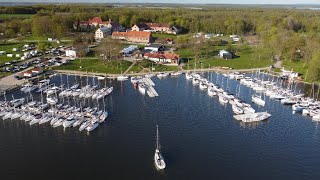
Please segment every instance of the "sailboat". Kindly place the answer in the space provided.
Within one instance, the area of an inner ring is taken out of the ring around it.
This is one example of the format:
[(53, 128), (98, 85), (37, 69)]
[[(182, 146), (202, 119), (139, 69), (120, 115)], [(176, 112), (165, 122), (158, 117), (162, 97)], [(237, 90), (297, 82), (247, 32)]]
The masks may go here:
[(156, 148), (154, 156), (154, 159), (155, 165), (158, 170), (162, 170), (165, 169), (166, 165), (163, 157), (161, 154), (160, 150), (159, 137), (158, 125), (156, 125), (157, 129), (156, 144)]

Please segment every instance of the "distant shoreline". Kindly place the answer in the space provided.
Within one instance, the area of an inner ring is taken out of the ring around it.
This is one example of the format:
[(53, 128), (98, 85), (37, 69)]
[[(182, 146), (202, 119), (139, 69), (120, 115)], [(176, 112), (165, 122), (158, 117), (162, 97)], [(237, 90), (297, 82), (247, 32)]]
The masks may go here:
[(22, 2), (24, 1), (18, 2), (6, 2), (0, 1), (1, 6), (23, 6), (44, 5), (57, 5), (61, 4), (64, 5), (73, 4), (71, 5), (80, 4), (78, 5), (85, 4), (93, 4), (91, 5), (101, 4), (118, 7), (124, 6), (129, 6), (150, 7), (187, 7), (191, 8), (198, 7), (206, 8), (219, 7), (228, 7), (241, 8), (245, 7), (272, 8), (286, 8), (295, 9), (316, 10), (320, 10), (320, 4), (242, 4), (210, 3), (181, 3), (177, 2), (171, 3), (128, 3), (124, 2), (122, 3), (116, 2), (118, 3), (106, 2), (39, 2)]

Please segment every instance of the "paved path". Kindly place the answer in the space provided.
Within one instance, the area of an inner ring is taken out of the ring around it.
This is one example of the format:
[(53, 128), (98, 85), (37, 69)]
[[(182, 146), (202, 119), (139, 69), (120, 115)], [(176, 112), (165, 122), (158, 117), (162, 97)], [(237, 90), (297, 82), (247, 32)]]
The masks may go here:
[(283, 61), (277, 61), (274, 66), (276, 67), (274, 68), (282, 68), (282, 65)]
[(136, 61), (134, 61), (128, 68), (124, 73), (125, 74), (127, 74), (130, 70), (136, 63)]
[[(183, 70), (178, 72), (180, 72), (184, 73), (191, 72), (207, 72), (214, 71), (222, 73), (237, 72), (249, 72), (261, 70), (269, 70), (272, 68), (268, 67), (266, 67), (264, 68), (243, 69), (236, 69), (228, 70), (217, 68), (200, 69), (194, 70)], [(116, 77), (122, 74), (111, 74), (103, 73), (85, 72), (81, 71), (63, 70), (55, 70), (55, 72), (65, 74), (83, 75), (92, 76), (103, 76)], [(141, 72), (139, 73), (123, 73), (126, 75), (135, 76), (139, 76), (148, 74), (151, 72)], [(169, 73), (175, 72), (176, 71), (165, 71)], [(158, 72), (153, 72), (153, 74), (156, 74), (160, 72)]]

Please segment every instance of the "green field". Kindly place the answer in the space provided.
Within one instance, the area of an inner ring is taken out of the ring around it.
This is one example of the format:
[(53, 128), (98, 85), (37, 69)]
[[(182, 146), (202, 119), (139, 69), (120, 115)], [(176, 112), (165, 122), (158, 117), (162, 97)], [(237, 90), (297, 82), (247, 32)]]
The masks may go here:
[(132, 63), (128, 61), (112, 61), (105, 63), (97, 59), (78, 59), (66, 65), (55, 67), (52, 69), (57, 70), (72, 70), (88, 72), (106, 73), (109, 74), (119, 74), (122, 72), (123, 72), (128, 69), (128, 68)]
[(303, 65), (304, 67), (304, 62), (301, 61), (295, 62), (288, 61), (284, 60), (282, 66), (287, 70), (294, 70), (292, 71), (297, 72), (303, 75), (301, 76), (304, 78), (306, 78), (308, 67), (308, 63), (304, 68)]
[[(7, 55), (0, 55), (0, 64), (1, 64), (14, 60), (20, 59), (21, 58), (17, 58), (16, 59), (15, 54), (20, 54), (22, 57), (23, 52), (21, 52), (21, 51), (21, 47), (25, 44), (18, 43), (14, 43), (12, 44), (0, 44), (0, 51), (6, 51), (6, 54), (12, 54), (15, 56), (13, 57), (7, 57)], [(19, 48), (20, 50), (20, 51), (16, 52), (13, 52), (12, 49), (15, 48)]]
[(162, 33), (164, 34), (158, 33), (152, 33), (152, 37), (154, 38), (158, 38), (162, 39), (165, 38), (169, 38), (176, 39), (177, 37), (177, 35), (172, 34), (168, 34)]
[(178, 67), (176, 66), (168, 66), (160, 64), (153, 63), (152, 61), (146, 60), (141, 60), (143, 61), (138, 61), (130, 70), (128, 73), (137, 73), (142, 72), (143, 69), (147, 70), (144, 72), (148, 72), (152, 71), (152, 67), (153, 67), (155, 72), (170, 71), (177, 71), (178, 69)]
[(184, 69), (194, 69), (196, 65), (197, 69), (201, 68), (222, 67), (229, 67), (233, 69), (240, 69), (255, 68), (266, 67), (275, 64), (271, 60), (271, 54), (267, 49), (263, 48), (253, 48), (249, 46), (244, 46), (239, 48), (238, 52), (236, 54), (238, 57), (228, 60), (221, 59), (214, 54), (218, 54), (219, 50), (226, 49), (228, 46), (214, 46), (215, 50), (213, 55), (206, 57), (203, 55), (199, 56), (195, 64), (194, 54), (191, 50), (186, 48), (182, 49), (178, 49), (178, 52), (183, 59), (184, 59), (185, 65)]

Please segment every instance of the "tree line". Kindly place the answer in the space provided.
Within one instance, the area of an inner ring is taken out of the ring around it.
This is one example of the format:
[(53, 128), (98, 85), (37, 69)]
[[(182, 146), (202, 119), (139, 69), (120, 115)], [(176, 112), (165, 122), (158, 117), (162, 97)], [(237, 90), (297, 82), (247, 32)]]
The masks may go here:
[(78, 20), (85, 21), (95, 16), (99, 16), (104, 20), (112, 19), (127, 28), (139, 22), (152, 22), (167, 23), (180, 26), (184, 29), (184, 33), (193, 33), (200, 32), (226, 34), (224, 35), (235, 34), (240, 35), (244, 37), (249, 36), (253, 36), (261, 42), (259, 46), (267, 47), (272, 53), (273, 57), (294, 63), (299, 62), (304, 68), (308, 68), (308, 79), (312, 81), (320, 81), (320, 69), (312, 65), (319, 63), (320, 35), (320, 11), (296, 9), (275, 8), (225, 7), (212, 7), (200, 9), (176, 8), (169, 9), (134, 7), (113, 7), (109, 5), (94, 5), (68, 4), (66, 5), (39, 5), (27, 7), (24, 12), (22, 7), (0, 7), (0, 13), (35, 13), (31, 19), (7, 20), (0, 24), (0, 32), (4, 32), (5, 36), (13, 36), (18, 33), (24, 34), (31, 31), (33, 35), (39, 36), (62, 37), (68, 32), (73, 32), (73, 23)]

